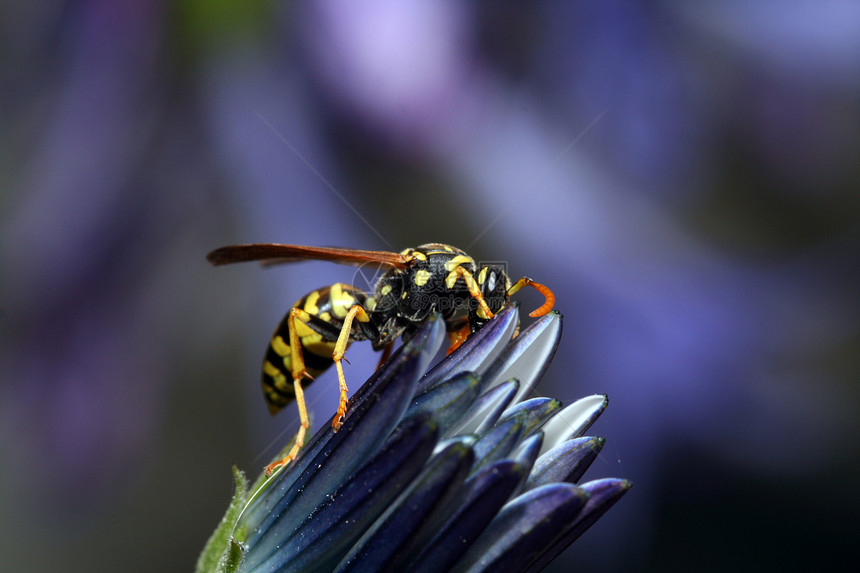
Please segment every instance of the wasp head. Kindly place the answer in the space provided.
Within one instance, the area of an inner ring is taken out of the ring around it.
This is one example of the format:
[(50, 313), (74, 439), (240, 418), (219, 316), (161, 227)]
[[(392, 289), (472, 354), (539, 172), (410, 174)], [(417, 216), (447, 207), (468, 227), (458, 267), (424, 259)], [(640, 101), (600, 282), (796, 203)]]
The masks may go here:
[[(507, 291), (510, 286), (509, 280), (502, 266), (492, 265), (482, 266), (477, 275), (477, 280), (481, 293), (491, 312), (495, 315), (502, 309), (509, 299)], [(471, 331), (474, 332), (488, 322), (490, 317), (486, 316), (480, 306), (474, 300), (469, 309), (469, 322)]]

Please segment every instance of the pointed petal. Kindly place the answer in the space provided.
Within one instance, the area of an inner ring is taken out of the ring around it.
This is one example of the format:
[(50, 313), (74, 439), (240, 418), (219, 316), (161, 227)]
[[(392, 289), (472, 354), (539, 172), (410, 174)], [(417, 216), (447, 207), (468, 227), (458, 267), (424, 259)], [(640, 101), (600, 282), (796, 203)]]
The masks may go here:
[(438, 427), (427, 413), (407, 419), (394, 431), (391, 437), (377, 454), (325, 500), (299, 527), (281, 542), (281, 548), (252, 569), (256, 572), (273, 571), (332, 570), (354, 543), (378, 516), (382, 514), (420, 471), (432, 453), (438, 434)]
[(520, 380), (520, 389), (515, 401), (521, 400), (530, 393), (551, 362), (559, 343), (562, 329), (562, 315), (557, 311), (553, 311), (531, 324), (509, 343), (486, 371), (483, 378), (490, 387), (502, 381), (514, 378)]
[(534, 466), (527, 482), (526, 489), (530, 489), (553, 482), (563, 482), (576, 483), (581, 477), (602, 449), (606, 439), (598, 437), (582, 437), (566, 441), (540, 456)]
[(632, 488), (632, 482), (623, 479), (609, 478), (589, 482), (580, 486), (590, 496), (585, 506), (575, 520), (566, 527), (564, 532), (530, 565), (527, 571), (535, 573), (539, 572), (600, 518), (604, 513), (628, 491)]
[(582, 436), (607, 407), (609, 398), (605, 395), (592, 395), (578, 400), (565, 408), (542, 427), (545, 437), (542, 454), (559, 444), (570, 439)]
[(492, 427), (512, 401), (517, 392), (519, 382), (512, 380), (496, 386), (482, 393), (474, 402), (459, 424), (449, 433), (453, 434), (484, 433)]
[(543, 397), (539, 397), (516, 403), (508, 408), (501, 416), (500, 421), (507, 419), (508, 417), (517, 415), (521, 412), (526, 415), (525, 422), (525, 429), (524, 434), (529, 435), (541, 428), (545, 423), (562, 409), (562, 404), (559, 400)]
[(483, 436), (479, 438), (474, 447), (476, 462), (473, 472), (483, 467), (508, 456), (519, 442), (523, 435), (525, 415), (521, 414), (500, 423)]
[(471, 449), (478, 440), (477, 436), (470, 434), (460, 435), (449, 438), (444, 438), (438, 442), (434, 451), (434, 456), (449, 448), (453, 444), (458, 444)]
[(524, 467), (531, 469), (538, 458), (544, 437), (542, 432), (538, 431), (520, 442), (512, 453), (510, 458), (516, 461)]
[[(530, 471), (539, 455), (543, 438), (543, 433), (539, 430), (538, 432), (522, 440), (510, 455), (508, 459), (516, 462)], [(519, 496), (524, 490), (529, 476), (527, 474), (522, 481), (518, 484), (511, 497)]]
[(419, 383), (419, 390), (423, 391), (435, 385), (448, 377), (461, 371), (472, 371), (479, 375), (483, 372), (502, 351), (506, 343), (510, 340), (517, 325), (518, 315), (516, 304), (511, 304), (500, 312), (489, 322), (473, 334), (458, 348), (427, 373)]
[(419, 556), (413, 559), (405, 570), (422, 573), (434, 573), (440, 571), (448, 571), (465, 552), (474, 540), (481, 534), (526, 475), (527, 468), (512, 460), (501, 460), (478, 472), (468, 479), (465, 485), (467, 493), (463, 501), (436, 534), (432, 540), (427, 543)]
[(429, 350), (428, 344), (433, 336), (440, 335), (435, 324), (428, 324), (404, 345), (401, 352), (387, 363), (358, 391), (339, 432), (335, 433), (329, 424), (316, 434), (312, 443), (297, 461), (292, 471), (276, 475), (271, 485), (260, 495), (246, 512), (245, 521), (250, 528), (257, 519), (259, 524), (249, 533), (246, 544), (255, 548), (248, 557), (249, 564), (264, 558), (278, 547), (282, 539), (288, 535), (381, 444), (400, 420), (413, 395), (422, 364), (430, 359), (421, 353)]
[(463, 484), (474, 459), (471, 449), (455, 443), (433, 459), (411, 487), (366, 532), (336, 568), (337, 572), (380, 570), (398, 570), (398, 564), (407, 559), (410, 552), (416, 549), (412, 544), (414, 540), (421, 537), (423, 531), (438, 519), (440, 511), (444, 510), (449, 502)]
[(440, 432), (443, 436), (463, 417), (477, 397), (480, 389), (479, 379), (472, 372), (462, 372), (418, 395), (414, 398), (404, 418), (408, 418), (421, 412), (428, 412), (432, 413), (440, 428)]
[(551, 484), (526, 492), (505, 505), (496, 517), (453, 569), (458, 572), (470, 572), (519, 573), (559, 537), (566, 524), (572, 521), (585, 505), (589, 495), (583, 490), (570, 484)]

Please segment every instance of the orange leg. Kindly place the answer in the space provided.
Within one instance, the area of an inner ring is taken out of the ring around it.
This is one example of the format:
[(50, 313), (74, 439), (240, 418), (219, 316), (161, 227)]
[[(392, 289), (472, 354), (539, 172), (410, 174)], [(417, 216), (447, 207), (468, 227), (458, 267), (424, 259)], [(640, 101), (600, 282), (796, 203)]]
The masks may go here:
[(294, 380), (294, 389), (297, 403), (299, 408), (301, 425), (296, 435), (295, 443), (286, 457), (270, 464), (264, 470), (266, 476), (271, 476), (280, 468), (295, 460), (304, 444), (305, 434), (310, 425), (308, 416), (305, 404), (304, 395), (300, 380)]
[(290, 343), (292, 372), (294, 393), (300, 416), (300, 427), (296, 435), (295, 442), (287, 456), (266, 466), (265, 473), (269, 477), (277, 470), (295, 460), (304, 444), (305, 435), (310, 425), (303, 389), (301, 384), (303, 379), (314, 380), (306, 371), (300, 343), (295, 324), (296, 319), (306, 323), (310, 320), (310, 315), (302, 309), (292, 308), (288, 320), (288, 327)]
[(390, 357), (392, 353), (394, 341), (387, 343), (383, 350), (378, 364), (377, 369), (381, 367)]
[(471, 328), (466, 320), (466, 324), (462, 327), (448, 333), (449, 339), (451, 342), (451, 346), (447, 349), (446, 355), (450, 355), (455, 350), (468, 338), (471, 333)]
[[(291, 351), (293, 384), (296, 401), (299, 409), (301, 425), (297, 434), (295, 444), (286, 457), (270, 464), (265, 469), (266, 476), (270, 476), (278, 469), (295, 460), (304, 444), (305, 435), (310, 425), (303, 390), (301, 384), (302, 379), (313, 379), (306, 371), (301, 349), (301, 345), (295, 325), (297, 319), (307, 324), (310, 320), (310, 315), (302, 309), (292, 308), (288, 320), (288, 325)], [(344, 358), (344, 354), (349, 342), (351, 327), (353, 320), (357, 315), (359, 321), (366, 322), (370, 320), (365, 310), (359, 305), (354, 305), (346, 316), (332, 356), (337, 370), (340, 388), (340, 398), (337, 414), (331, 424), (335, 432), (339, 429), (345, 416), (348, 402), (348, 389), (346, 385), (341, 362)]]
[(333, 420), (332, 425), (333, 430), (337, 432), (342, 424), (346, 412), (348, 400), (348, 391), (341, 363), (343, 359), (345, 351), (349, 343), (349, 339), (353, 320), (357, 316), (359, 321), (364, 322), (368, 322), (370, 318), (364, 308), (359, 305), (353, 305), (350, 309), (346, 316), (332, 356), (336, 366), (340, 389), (340, 401), (337, 413)]

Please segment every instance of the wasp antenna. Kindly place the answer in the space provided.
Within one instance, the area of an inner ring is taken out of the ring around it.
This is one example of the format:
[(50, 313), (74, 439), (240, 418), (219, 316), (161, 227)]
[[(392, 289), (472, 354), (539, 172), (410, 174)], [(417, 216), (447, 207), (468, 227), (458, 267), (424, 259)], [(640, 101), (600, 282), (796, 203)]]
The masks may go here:
[(555, 294), (546, 286), (538, 283), (527, 277), (523, 277), (515, 283), (508, 289), (507, 294), (511, 295), (515, 293), (525, 286), (531, 286), (540, 292), (545, 298), (544, 304), (530, 313), (529, 316), (534, 318), (543, 316), (548, 313), (553, 309), (555, 301)]
[(529, 280), (529, 285), (533, 287), (541, 293), (546, 299), (544, 304), (530, 313), (529, 316), (534, 318), (542, 316), (548, 313), (553, 309), (555, 301), (555, 296), (551, 289), (544, 285)]

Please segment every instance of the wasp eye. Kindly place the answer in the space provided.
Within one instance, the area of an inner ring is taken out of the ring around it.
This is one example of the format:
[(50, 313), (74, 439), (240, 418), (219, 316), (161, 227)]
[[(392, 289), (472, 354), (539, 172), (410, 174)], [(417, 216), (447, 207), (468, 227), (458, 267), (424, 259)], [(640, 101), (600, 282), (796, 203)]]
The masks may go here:
[(486, 290), (490, 292), (494, 291), (496, 286), (497, 279), (496, 272), (492, 271), (488, 273), (486, 286)]

